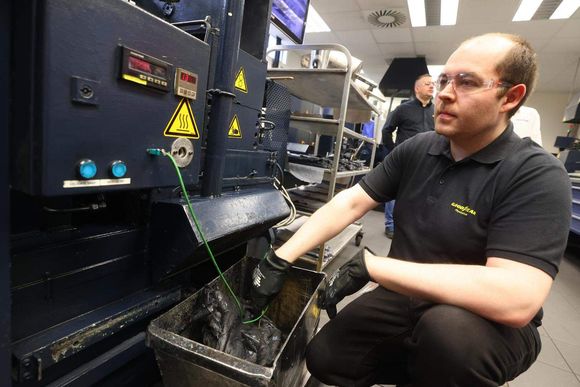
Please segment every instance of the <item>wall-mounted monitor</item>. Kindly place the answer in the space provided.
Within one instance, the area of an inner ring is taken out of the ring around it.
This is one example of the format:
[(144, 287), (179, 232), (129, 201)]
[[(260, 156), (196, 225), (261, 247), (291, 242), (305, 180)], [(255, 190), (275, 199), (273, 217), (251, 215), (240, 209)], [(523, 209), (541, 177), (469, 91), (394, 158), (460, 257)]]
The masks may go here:
[(272, 0), (272, 4), (271, 21), (291, 40), (297, 44), (302, 44), (306, 26), (306, 22), (310, 0)]

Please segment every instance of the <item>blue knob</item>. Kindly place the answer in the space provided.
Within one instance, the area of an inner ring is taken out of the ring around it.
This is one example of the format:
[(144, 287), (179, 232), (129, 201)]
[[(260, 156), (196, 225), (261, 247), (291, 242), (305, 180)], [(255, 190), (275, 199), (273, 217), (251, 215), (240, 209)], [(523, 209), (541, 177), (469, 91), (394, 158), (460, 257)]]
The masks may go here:
[(78, 169), (80, 176), (85, 179), (90, 179), (94, 177), (96, 175), (97, 171), (97, 167), (94, 161), (93, 161), (89, 159), (84, 159), (79, 162)]
[(110, 170), (111, 175), (116, 178), (121, 178), (125, 176), (127, 172), (127, 167), (125, 163), (122, 161), (118, 160), (111, 163)]

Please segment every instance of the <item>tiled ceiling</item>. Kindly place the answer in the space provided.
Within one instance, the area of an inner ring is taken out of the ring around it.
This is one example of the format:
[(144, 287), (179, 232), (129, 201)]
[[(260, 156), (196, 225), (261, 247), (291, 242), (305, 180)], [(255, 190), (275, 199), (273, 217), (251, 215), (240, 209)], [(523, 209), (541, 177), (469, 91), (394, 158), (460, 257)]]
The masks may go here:
[[(338, 43), (347, 47), (352, 55), (363, 61), (363, 68), (366, 76), (378, 83), (387, 69), (393, 58), (424, 56), (428, 65), (442, 65), (460, 42), (472, 36), (488, 32), (503, 32), (514, 33), (524, 36), (535, 47), (539, 57), (540, 75), (537, 90), (543, 92), (567, 92), (580, 89), (580, 73), (577, 78), (574, 86), (572, 82), (580, 54), (580, 9), (569, 20), (535, 20), (524, 22), (511, 22), (520, 2), (519, 0), (459, 0), (459, 10), (456, 26), (432, 26), (413, 28), (408, 25), (394, 28), (380, 28), (372, 25), (365, 19), (369, 12), (394, 9), (403, 11), (408, 16), (407, 0), (311, 0), (311, 3), (332, 30), (331, 32), (306, 34), (304, 44)], [(439, 19), (437, 16), (430, 15), (427, 20)]]

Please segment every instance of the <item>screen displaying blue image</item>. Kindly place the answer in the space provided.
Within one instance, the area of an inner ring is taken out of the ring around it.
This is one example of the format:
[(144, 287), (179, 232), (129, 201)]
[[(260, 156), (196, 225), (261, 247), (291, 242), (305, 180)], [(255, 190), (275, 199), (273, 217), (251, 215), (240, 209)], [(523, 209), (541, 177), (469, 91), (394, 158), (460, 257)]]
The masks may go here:
[(272, 21), (297, 44), (301, 44), (303, 40), (305, 30), (308, 8), (310, 0), (272, 0)]

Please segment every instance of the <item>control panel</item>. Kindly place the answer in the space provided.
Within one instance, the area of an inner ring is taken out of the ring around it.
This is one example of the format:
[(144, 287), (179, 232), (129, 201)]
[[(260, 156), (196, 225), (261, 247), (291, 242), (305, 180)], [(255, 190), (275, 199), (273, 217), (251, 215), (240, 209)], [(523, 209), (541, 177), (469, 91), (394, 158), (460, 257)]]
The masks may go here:
[[(32, 195), (57, 196), (119, 190), (132, 190), (177, 185), (178, 181), (171, 161), (148, 155), (146, 148), (159, 148), (171, 152), (178, 161), (185, 184), (195, 184), (199, 181), (202, 133), (204, 121), (210, 50), (209, 45), (141, 9), (123, 1), (53, 0), (46, 3), (39, 16), (42, 20), (33, 28), (42, 28), (38, 35), (43, 37), (16, 48), (14, 58), (20, 65), (16, 72), (20, 86), (15, 92), (15, 117), (23, 117), (17, 126), (21, 129), (12, 134), (11, 145), (16, 154), (12, 169), (12, 188)], [(21, 29), (23, 35), (34, 27), (23, 25)], [(63, 9), (67, 9), (67, 18), (61, 15)]]

